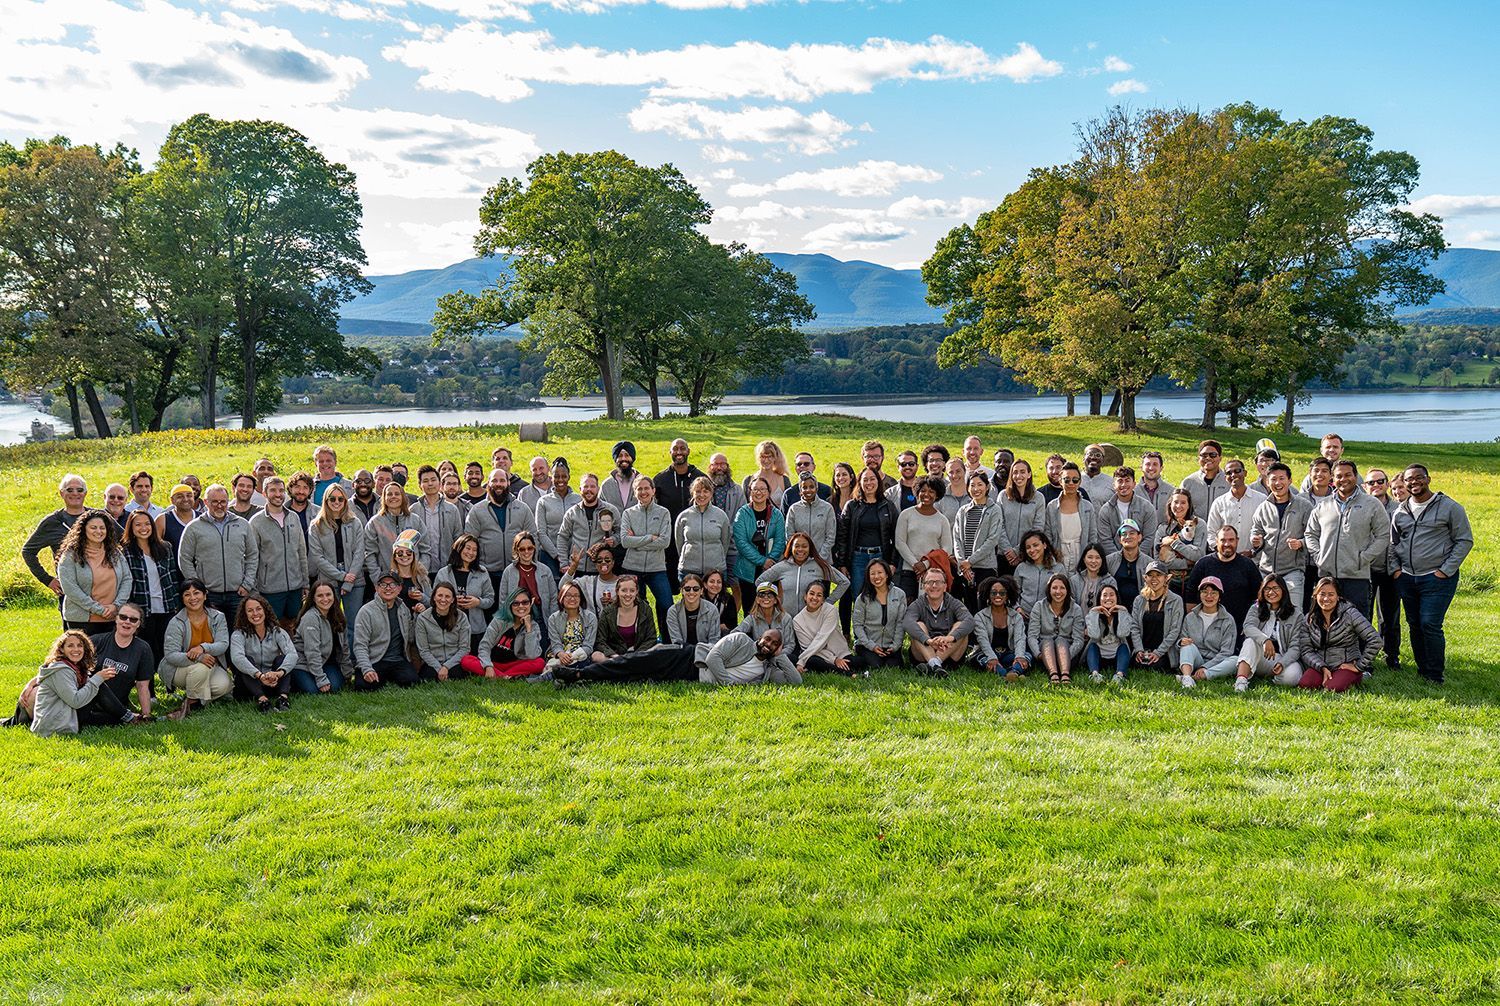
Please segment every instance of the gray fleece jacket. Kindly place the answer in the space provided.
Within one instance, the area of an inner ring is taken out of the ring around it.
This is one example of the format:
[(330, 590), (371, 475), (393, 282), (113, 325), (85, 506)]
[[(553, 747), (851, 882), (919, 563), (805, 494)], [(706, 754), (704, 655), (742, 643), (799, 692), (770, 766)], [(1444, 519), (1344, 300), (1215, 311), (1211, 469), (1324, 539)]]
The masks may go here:
[[(464, 592), (479, 599), (480, 604), (466, 612), (470, 633), (477, 635), (483, 633), (488, 623), (484, 610), (494, 606), (496, 594), (494, 585), (491, 581), (488, 570), (483, 564), (476, 564), (466, 578)], [(445, 566), (437, 572), (432, 582), (433, 587), (445, 583), (458, 592), (456, 573), (451, 566)]]
[[(365, 542), (363, 525), (356, 516), (337, 525), (337, 530), (330, 526), (331, 522), (317, 521), (309, 526), (308, 559), (311, 569), (320, 577), (338, 585), (340, 593), (347, 593), (360, 583), (365, 571)], [(351, 571), (357, 574), (355, 584), (344, 584), (344, 575)], [(343, 547), (343, 561), (338, 561), (339, 542)]]
[(1072, 604), (1060, 615), (1054, 612), (1047, 600), (1039, 600), (1033, 608), (1027, 626), (1027, 647), (1034, 653), (1041, 653), (1044, 647), (1062, 642), (1067, 644), (1071, 657), (1076, 659), (1082, 652), (1084, 645), (1084, 614), (1076, 604)]
[[(78, 622), (88, 621), (91, 615), (101, 615), (106, 608), (90, 595), (94, 584), (93, 570), (86, 560), (79, 556), (70, 555), (60, 560), (57, 570), (57, 578), (63, 592), (62, 616), (65, 621)], [(126, 558), (122, 552), (117, 554), (111, 564), (117, 583), (113, 604), (117, 607), (129, 599), (133, 581)]]
[(330, 622), (315, 608), (309, 608), (299, 619), (295, 638), (298, 654), (296, 668), (312, 675), (319, 689), (331, 685), (325, 668), (331, 662), (336, 662), (346, 681), (351, 681), (354, 676), (353, 662), (343, 633), (335, 632)]
[[(710, 603), (701, 600), (694, 620), (697, 644), (711, 644), (717, 641), (721, 634), (718, 608)], [(676, 645), (686, 645), (688, 614), (680, 601), (669, 607), (666, 616), (667, 640)]]
[(434, 669), (445, 668), (452, 672), (458, 665), (461, 659), (469, 654), (469, 622), (460, 611), (451, 629), (444, 629), (437, 620), (435, 613), (431, 608), (427, 608), (414, 619), (415, 646), (422, 663)]
[(997, 551), (1003, 538), (1003, 508), (997, 504), (983, 503), (983, 515), (980, 519), (976, 536), (972, 547), (964, 547), (964, 533), (970, 513), (976, 508), (971, 498), (959, 508), (953, 520), (953, 554), (955, 559), (961, 562), (967, 560), (974, 566), (988, 569), (995, 567)]
[(879, 602), (866, 596), (863, 590), (854, 599), (851, 610), (851, 632), (855, 644), (872, 650), (878, 648), (900, 649), (904, 642), (905, 631), (903, 625), (908, 600), (903, 590), (894, 584), (890, 584), (887, 589), (887, 597), (884, 612)]
[[(169, 620), (164, 631), (163, 656), (158, 666), (158, 673), (167, 692), (174, 691), (181, 685), (175, 679), (178, 671), (195, 662), (187, 654), (191, 637), (191, 624), (187, 610), (183, 608)], [(212, 636), (212, 642), (204, 644), (204, 652), (214, 657), (220, 666), (227, 666), (227, 656), (230, 645), (230, 632), (226, 617), (216, 609), (205, 608)]]
[(788, 540), (795, 533), (805, 533), (810, 537), (819, 555), (827, 561), (831, 561), (837, 532), (837, 515), (829, 502), (815, 497), (810, 504), (799, 498), (785, 510), (785, 524)]
[(1201, 659), (1205, 665), (1233, 655), (1238, 652), (1237, 641), (1238, 630), (1232, 615), (1221, 606), (1215, 613), (1205, 629), (1197, 607), (1184, 614), (1180, 638), (1189, 638), (1197, 648)]
[[(353, 655), (355, 667), (361, 674), (373, 672), (375, 663), (383, 657), (391, 641), (388, 619), (388, 609), (378, 597), (362, 605), (356, 617), (353, 646)], [(398, 599), (394, 602), (408, 660), (414, 649), (414, 619), (409, 607)]]
[(1390, 544), (1391, 521), (1385, 507), (1370, 494), (1356, 490), (1355, 494), (1341, 506), (1336, 493), (1318, 502), (1307, 522), (1306, 543), (1309, 561), (1315, 565), (1320, 574), (1343, 579), (1369, 579), (1372, 567), (1385, 556)]
[(296, 665), (298, 658), (296, 647), (290, 635), (278, 626), (269, 627), (263, 639), (251, 631), (234, 630), (230, 638), (230, 664), (234, 671), (251, 677), (271, 671), (290, 672)]
[(1398, 506), (1392, 514), (1392, 571), (1407, 575), (1433, 572), (1439, 570), (1449, 577), (1456, 576), (1463, 561), (1472, 549), (1474, 541), (1468, 518), (1463, 507), (1442, 493), (1435, 493), (1419, 516), (1414, 516), (1410, 499)]
[(38, 683), (30, 729), (36, 736), (45, 737), (61, 733), (76, 734), (79, 730), (77, 711), (91, 702), (105, 682), (98, 672), (93, 673), (82, 686), (77, 684), (77, 673), (71, 665), (60, 661), (40, 666), (37, 676)]
[(725, 571), (728, 567), (728, 556), (732, 549), (732, 525), (727, 513), (710, 503), (704, 510), (691, 505), (679, 515), (674, 526), (674, 536), (679, 556), (678, 567), (681, 574), (692, 572), (701, 575), (713, 570)]
[(307, 542), (303, 535), (299, 518), (285, 511), (280, 525), (264, 510), (250, 518), (249, 527), (255, 538), (259, 561), (257, 567), (256, 590), (268, 594), (305, 590), (309, 583)]
[(185, 579), (196, 578), (201, 579), (211, 592), (228, 593), (242, 589), (250, 590), (255, 588), (259, 557), (255, 539), (247, 522), (230, 514), (221, 529), (207, 516), (196, 518), (183, 529), (178, 551), (179, 567)]
[[(1283, 513), (1279, 512), (1274, 498), (1269, 498), (1258, 507), (1251, 523), (1252, 541), (1251, 547), (1261, 572), (1282, 574), (1304, 570), (1307, 563), (1308, 548), (1292, 549), (1286, 545), (1287, 540), (1305, 539), (1307, 524), (1312, 512), (1312, 505), (1307, 495), (1291, 495)], [(1256, 535), (1262, 537), (1262, 545), (1257, 550), (1252, 544)]]
[(637, 504), (625, 510), (620, 519), (621, 533), (619, 541), (626, 550), (625, 563), (627, 570), (636, 573), (662, 572), (666, 570), (666, 550), (672, 543), (672, 523), (670, 514), (666, 507), (653, 502), (648, 509)]
[(535, 536), (536, 526), (533, 512), (518, 500), (511, 498), (505, 506), (505, 524), (502, 530), (494, 512), (494, 506), (487, 501), (472, 508), (465, 522), (465, 531), (478, 539), (480, 547), (480, 561), (491, 569), (502, 569), (512, 561), (511, 551), (514, 536), (521, 531), (532, 532)]
[(763, 660), (757, 652), (755, 639), (738, 631), (721, 638), (708, 653), (704, 679), (720, 685), (800, 684), (802, 679), (785, 650), (768, 660)]

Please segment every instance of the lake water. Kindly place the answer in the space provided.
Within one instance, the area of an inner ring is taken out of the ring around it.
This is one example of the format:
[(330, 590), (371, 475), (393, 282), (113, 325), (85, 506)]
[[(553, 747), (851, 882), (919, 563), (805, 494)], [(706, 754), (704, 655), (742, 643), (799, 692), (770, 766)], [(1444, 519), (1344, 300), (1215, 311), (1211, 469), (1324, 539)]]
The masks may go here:
[[(1313, 435), (1334, 429), (1349, 439), (1415, 443), (1494, 441), (1500, 437), (1500, 390), (1326, 391), (1314, 393), (1310, 404), (1298, 409), (1298, 426)], [(800, 415), (815, 412), (837, 413), (863, 419), (974, 425), (1065, 415), (1065, 401), (1058, 396), (1028, 396), (955, 400), (926, 398), (829, 396), (784, 398), (731, 397), (718, 409), (718, 414)], [(599, 417), (605, 408), (602, 399), (550, 400), (535, 408), (474, 411), (406, 409), (285, 413), (262, 420), (264, 429), (285, 429), (307, 426), (457, 426), (478, 423), (506, 425), (527, 421), (575, 421)], [(1137, 404), (1137, 415), (1144, 419), (1156, 409), (1174, 420), (1195, 421), (1201, 417), (1201, 399), (1191, 394), (1142, 395)], [(27, 435), (33, 417), (49, 421), (62, 432), (67, 424), (20, 404), (0, 404), (0, 444), (18, 444)], [(643, 397), (627, 396), (625, 405), (649, 413), (649, 401)], [(1280, 401), (1262, 411), (1267, 417), (1280, 411)], [(220, 420), (221, 427), (238, 426), (237, 417)], [(1080, 411), (1086, 411), (1086, 400), (1080, 400)], [(680, 406), (664, 403), (668, 411)]]

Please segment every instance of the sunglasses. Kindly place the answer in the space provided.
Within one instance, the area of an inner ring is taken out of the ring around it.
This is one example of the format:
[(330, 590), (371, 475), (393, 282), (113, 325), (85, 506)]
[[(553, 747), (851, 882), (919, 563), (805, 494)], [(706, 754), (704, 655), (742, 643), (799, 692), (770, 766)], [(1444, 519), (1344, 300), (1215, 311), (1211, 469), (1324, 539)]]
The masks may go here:
[(86, 489), (82, 487), (68, 487), (62, 490), (64, 493), (82, 493), (86, 492)]
[(1080, 479), (1076, 478), (1069, 479), (1064, 479), (1062, 484), (1071, 485), (1076, 485), (1080, 484)]
[(1201, 459), (1217, 458), (1221, 456), (1218, 452), (1202, 452), (1197, 456)]
[(116, 616), (116, 621), (129, 624), (135, 624), (141, 621), (139, 617), (120, 614)]
[(683, 594), (691, 592), (697, 593), (702, 591), (702, 587), (692, 586), (683, 586), (681, 590)]
[(1369, 479), (1365, 480), (1365, 485), (1384, 485), (1388, 483), (1388, 480), (1384, 478), (1378, 479)]

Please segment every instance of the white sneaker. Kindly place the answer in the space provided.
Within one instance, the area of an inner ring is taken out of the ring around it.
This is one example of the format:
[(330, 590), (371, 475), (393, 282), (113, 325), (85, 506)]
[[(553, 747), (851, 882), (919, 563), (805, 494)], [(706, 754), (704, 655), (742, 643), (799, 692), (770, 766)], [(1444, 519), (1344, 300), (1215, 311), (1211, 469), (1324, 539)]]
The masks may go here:
[(1193, 689), (1196, 685), (1196, 681), (1192, 675), (1184, 674), (1180, 676), (1181, 685), (1185, 689)]
[(1126, 679), (1125, 673), (1116, 671), (1112, 677), (1111, 682), (1114, 686), (1123, 686)]
[(1237, 677), (1234, 686), (1234, 691), (1242, 693), (1249, 691), (1249, 678)]
[(1090, 681), (1095, 684), (1104, 684), (1103, 674), (1098, 671), (1094, 671), (1090, 673)]

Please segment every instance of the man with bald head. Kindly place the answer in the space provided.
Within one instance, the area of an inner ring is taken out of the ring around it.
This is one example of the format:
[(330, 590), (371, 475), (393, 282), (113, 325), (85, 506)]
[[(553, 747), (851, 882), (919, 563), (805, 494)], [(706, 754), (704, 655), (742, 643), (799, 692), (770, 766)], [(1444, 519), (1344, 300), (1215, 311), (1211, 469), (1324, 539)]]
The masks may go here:
[[(678, 516), (692, 505), (691, 485), (698, 478), (707, 476), (689, 461), (691, 450), (686, 440), (677, 437), (669, 446), (670, 464), (653, 478), (656, 503), (666, 508), (670, 517), (671, 526), (675, 527)], [(678, 551), (674, 535), (665, 555), (666, 568), (671, 590), (674, 594), (678, 591)]]
[(721, 685), (801, 684), (802, 677), (786, 654), (781, 632), (770, 628), (755, 639), (742, 632), (732, 632), (722, 637), (709, 652), (705, 667), (700, 674), (700, 680)]

